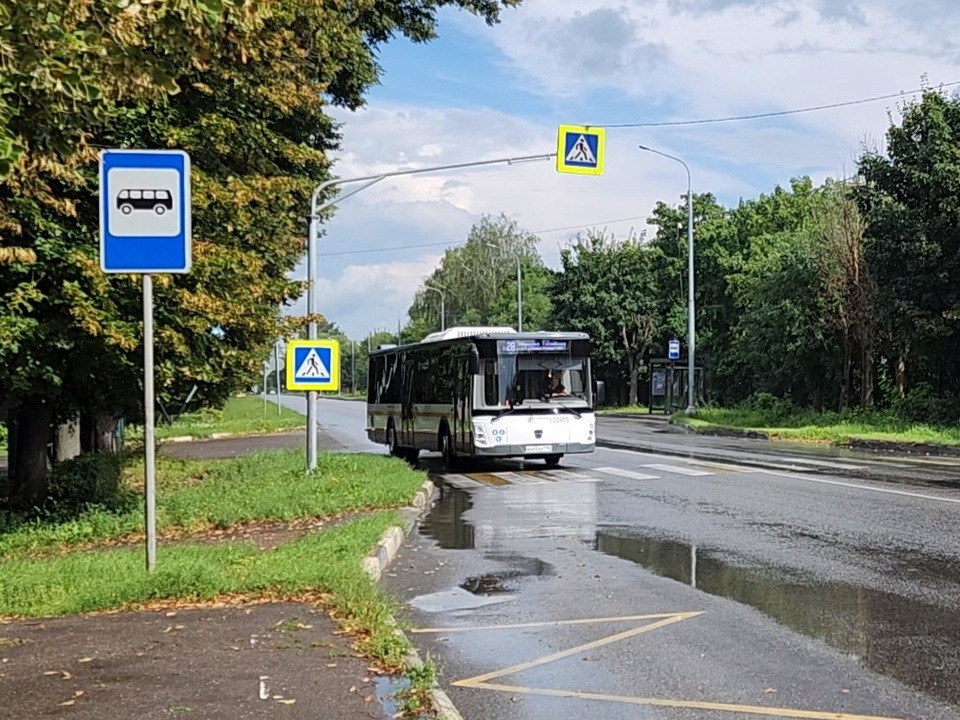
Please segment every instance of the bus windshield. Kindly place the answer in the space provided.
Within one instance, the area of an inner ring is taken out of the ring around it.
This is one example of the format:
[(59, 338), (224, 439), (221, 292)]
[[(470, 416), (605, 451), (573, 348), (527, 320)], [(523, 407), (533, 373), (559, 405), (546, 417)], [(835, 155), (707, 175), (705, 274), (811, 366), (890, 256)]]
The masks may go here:
[(566, 400), (581, 401), (575, 404), (591, 405), (592, 400), (590, 390), (589, 365), (586, 357), (575, 357), (565, 353), (521, 353), (502, 355), (495, 359), (483, 360), (483, 392), (485, 405), (490, 406), (516, 405), (526, 403), (537, 403)]

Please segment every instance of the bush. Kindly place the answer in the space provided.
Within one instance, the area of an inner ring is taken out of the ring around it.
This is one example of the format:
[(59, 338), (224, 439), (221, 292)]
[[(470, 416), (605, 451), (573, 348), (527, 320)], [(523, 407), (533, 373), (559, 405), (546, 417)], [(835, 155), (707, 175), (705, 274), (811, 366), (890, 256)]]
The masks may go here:
[(897, 416), (906, 422), (923, 423), (934, 425), (944, 425), (955, 423), (960, 417), (960, 409), (956, 400), (952, 398), (937, 395), (928, 383), (919, 383), (909, 390), (904, 398), (895, 398), (891, 408)]
[(121, 457), (116, 453), (87, 453), (56, 465), (51, 474), (49, 481), (48, 496), (42, 509), (45, 513), (59, 517), (75, 517), (86, 510), (98, 508), (110, 511), (127, 510), (136, 500), (136, 495), (124, 487)]
[(778, 397), (768, 392), (757, 392), (744, 403), (743, 409), (760, 413), (771, 422), (783, 420), (789, 418), (797, 413), (797, 409), (789, 399)]

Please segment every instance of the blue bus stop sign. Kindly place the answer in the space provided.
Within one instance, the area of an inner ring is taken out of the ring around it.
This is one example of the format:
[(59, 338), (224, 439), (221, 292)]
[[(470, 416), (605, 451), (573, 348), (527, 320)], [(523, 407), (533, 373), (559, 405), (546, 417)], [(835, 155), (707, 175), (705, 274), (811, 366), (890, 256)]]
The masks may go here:
[(668, 359), (672, 361), (680, 359), (680, 341), (677, 339), (671, 339), (668, 344)]
[(107, 150), (100, 153), (100, 257), (102, 271), (109, 273), (188, 273), (191, 265), (191, 223), (190, 158), (185, 152), (177, 150)]

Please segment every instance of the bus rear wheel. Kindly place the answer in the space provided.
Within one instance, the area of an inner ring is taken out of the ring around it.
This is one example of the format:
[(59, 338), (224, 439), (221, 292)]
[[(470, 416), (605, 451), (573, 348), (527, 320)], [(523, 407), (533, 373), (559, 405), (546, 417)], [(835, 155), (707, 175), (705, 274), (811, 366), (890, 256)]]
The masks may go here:
[(544, 457), (544, 461), (547, 467), (554, 467), (558, 466), (562, 456), (561, 454), (554, 454), (552, 455), (548, 455)]

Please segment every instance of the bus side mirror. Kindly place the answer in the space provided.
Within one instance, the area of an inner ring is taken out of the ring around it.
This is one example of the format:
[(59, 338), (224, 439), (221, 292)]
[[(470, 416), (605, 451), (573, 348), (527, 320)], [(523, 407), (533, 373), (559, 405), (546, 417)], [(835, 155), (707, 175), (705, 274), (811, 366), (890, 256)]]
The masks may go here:
[(470, 375), (478, 375), (480, 372), (480, 362), (479, 353), (475, 345), (471, 345), (469, 350), (468, 371)]
[(602, 381), (595, 381), (594, 398), (594, 405), (597, 406), (605, 404), (605, 383)]

